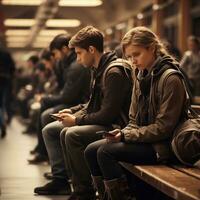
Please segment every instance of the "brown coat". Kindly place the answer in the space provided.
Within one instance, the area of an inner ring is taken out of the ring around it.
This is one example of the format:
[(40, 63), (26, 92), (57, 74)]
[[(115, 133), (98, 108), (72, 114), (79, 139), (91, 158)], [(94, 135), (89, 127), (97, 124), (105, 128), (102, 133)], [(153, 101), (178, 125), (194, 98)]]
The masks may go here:
[[(154, 77), (151, 86), (151, 94), (152, 100), (149, 106), (150, 110), (153, 110), (152, 114), (152, 122), (145, 126), (138, 126), (136, 122), (136, 118), (138, 101), (139, 96), (141, 93), (139, 86), (138, 80), (136, 78), (135, 81), (134, 86), (132, 94), (132, 102), (130, 107), (129, 116), (130, 120), (128, 126), (122, 130), (124, 137), (125, 142), (150, 143), (152, 144), (156, 152), (159, 161), (163, 161), (168, 160), (171, 153), (169, 143), (173, 135), (173, 131), (177, 125), (183, 117), (183, 113), (184, 107), (186, 103), (186, 95), (184, 87), (180, 77), (178, 74), (171, 74), (167, 79), (163, 86), (163, 95), (159, 98), (158, 87), (159, 78)], [(167, 68), (164, 65), (163, 68)]]

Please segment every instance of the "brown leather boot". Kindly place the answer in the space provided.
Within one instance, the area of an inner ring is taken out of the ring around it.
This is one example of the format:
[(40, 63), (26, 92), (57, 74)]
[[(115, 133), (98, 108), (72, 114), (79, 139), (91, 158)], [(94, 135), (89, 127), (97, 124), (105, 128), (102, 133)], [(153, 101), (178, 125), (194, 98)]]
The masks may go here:
[(126, 177), (122, 177), (118, 179), (108, 180), (110, 181), (104, 181), (105, 187), (105, 189), (109, 197), (109, 199), (114, 200), (135, 200), (135, 199), (132, 194), (129, 188), (128, 183)]
[(98, 199), (101, 200), (106, 200), (105, 186), (104, 185), (103, 178), (100, 176), (91, 176), (93, 181), (93, 184), (98, 193)]

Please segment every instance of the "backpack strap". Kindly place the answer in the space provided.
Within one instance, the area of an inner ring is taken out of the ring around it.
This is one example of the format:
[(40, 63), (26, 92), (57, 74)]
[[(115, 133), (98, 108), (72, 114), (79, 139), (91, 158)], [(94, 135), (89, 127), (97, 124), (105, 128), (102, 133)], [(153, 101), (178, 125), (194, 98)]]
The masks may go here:
[(159, 80), (158, 85), (158, 92), (160, 96), (161, 98), (163, 94), (163, 90), (164, 84), (168, 77), (173, 74), (178, 74), (179, 72), (177, 70), (170, 68), (166, 70), (162, 73), (162, 74)]
[(124, 70), (124, 71), (128, 78), (132, 81), (131, 73), (132, 69), (130, 63), (126, 60), (119, 58), (115, 60), (110, 63), (103, 73), (102, 78), (102, 86), (104, 90), (105, 86), (105, 82), (106, 76), (109, 70), (114, 67), (118, 67)]
[(161, 76), (160, 79), (158, 83), (158, 91), (160, 98), (162, 97), (163, 93), (163, 89), (165, 82), (170, 75), (175, 74), (180, 74), (182, 78), (181, 79), (183, 83), (185, 89), (186, 95), (186, 99), (188, 100), (189, 104), (188, 103), (188, 108), (193, 117), (196, 118), (198, 117), (198, 115), (195, 110), (191, 107), (190, 99), (191, 99), (189, 94), (189, 90), (186, 79), (185, 79), (184, 75), (182, 75), (181, 71), (179, 71), (175, 69), (170, 68), (166, 70), (165, 70)]
[[(126, 75), (131, 82), (132, 82), (132, 68), (129, 62), (126, 60), (119, 58), (115, 60), (110, 63), (103, 73), (102, 78), (102, 87), (104, 91), (105, 86), (105, 82), (108, 71), (112, 68), (117, 67), (123, 70)], [(121, 109), (120, 114), (121, 117), (125, 123), (128, 123), (128, 119), (124, 112)], [(113, 127), (115, 127), (116, 128), (114, 124)]]

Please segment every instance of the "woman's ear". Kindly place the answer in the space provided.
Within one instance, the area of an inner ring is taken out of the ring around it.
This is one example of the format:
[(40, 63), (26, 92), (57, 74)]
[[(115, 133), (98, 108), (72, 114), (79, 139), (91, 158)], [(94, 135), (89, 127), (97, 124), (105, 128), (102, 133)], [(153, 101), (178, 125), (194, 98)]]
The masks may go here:
[(95, 47), (91, 46), (89, 46), (89, 52), (92, 54), (94, 54), (95, 50)]

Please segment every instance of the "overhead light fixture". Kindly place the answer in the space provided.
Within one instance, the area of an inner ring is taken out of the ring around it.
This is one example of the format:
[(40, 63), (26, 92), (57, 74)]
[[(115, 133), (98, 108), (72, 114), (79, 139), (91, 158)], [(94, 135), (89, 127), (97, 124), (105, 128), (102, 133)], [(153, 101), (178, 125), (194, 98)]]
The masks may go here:
[(46, 26), (49, 27), (78, 27), (80, 25), (80, 21), (76, 19), (49, 19), (48, 21), (47, 19)]
[(39, 42), (34, 42), (31, 46), (35, 48), (45, 48), (49, 46), (49, 43), (43, 42), (45, 43)]
[(153, 4), (152, 9), (155, 10), (155, 11), (160, 9), (160, 5), (158, 4)]
[(113, 31), (111, 28), (107, 28), (105, 32), (106, 32), (107, 35), (110, 35), (114, 32)]
[(59, 34), (64, 34), (68, 33), (64, 30), (42, 30), (39, 32), (39, 36), (55, 36)]
[(13, 5), (28, 6), (37, 6), (41, 4), (42, 2), (42, 0), (26, 1), (28, 0), (2, 0), (2, 4), (5, 5)]
[[(94, 7), (98, 6), (102, 4), (102, 1), (100, 0), (88, 0), (90, 1), (82, 0), (60, 0), (59, 2), (59, 6), (70, 7)], [(11, 5), (28, 6), (37, 6), (41, 4), (44, 0), (36, 0), (32, 1), (24, 0), (2, 0), (2, 4), (5, 5)]]
[(7, 31), (6, 29), (5, 35), (8, 36), (26, 36), (30, 34), (30, 30), (24, 29), (8, 29)]
[(138, 13), (137, 16), (138, 19), (140, 20), (144, 18), (144, 14), (140, 13)]
[(124, 29), (126, 27), (126, 23), (120, 23), (116, 25), (116, 29), (119, 30)]
[(48, 37), (44, 36), (46, 37), (42, 36), (38, 36), (35, 40), (35, 42), (43, 42), (50, 43), (54, 37), (50, 36), (51, 37)]
[(23, 48), (27, 45), (25, 43), (21, 42), (8, 42), (7, 45), (7, 47), (12, 48)]
[(27, 41), (27, 37), (19, 36), (8, 36), (7, 38), (6, 36), (6, 41), (9, 42), (26, 42)]
[(100, 0), (60, 0), (59, 2), (59, 6), (75, 7), (94, 7), (98, 6), (102, 4), (102, 1)]
[(35, 19), (7, 19), (5, 20), (4, 21), (4, 25), (7, 26), (24, 27), (30, 27), (34, 25), (35, 23)]

